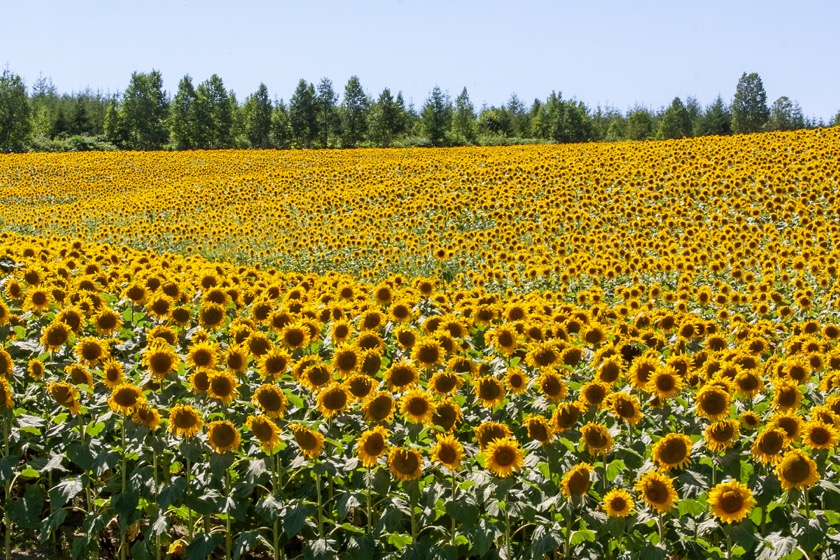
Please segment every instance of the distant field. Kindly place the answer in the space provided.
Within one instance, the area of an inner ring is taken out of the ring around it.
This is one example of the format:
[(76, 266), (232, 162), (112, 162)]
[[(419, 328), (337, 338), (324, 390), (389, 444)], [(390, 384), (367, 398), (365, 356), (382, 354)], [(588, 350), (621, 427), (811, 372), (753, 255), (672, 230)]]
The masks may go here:
[(322, 558), (834, 558), (840, 548), (840, 308), (840, 128), (825, 130), (663, 142), (486, 148), (393, 150), (37, 154), (0, 156), (0, 406), (3, 434), (0, 474), (5, 549), (48, 550), (51, 557)]

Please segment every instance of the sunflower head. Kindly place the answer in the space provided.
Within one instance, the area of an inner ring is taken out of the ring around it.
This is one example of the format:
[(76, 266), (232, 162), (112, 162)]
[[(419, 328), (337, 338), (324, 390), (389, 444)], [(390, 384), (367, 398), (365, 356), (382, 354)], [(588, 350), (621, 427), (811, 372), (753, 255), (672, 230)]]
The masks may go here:
[(755, 504), (752, 491), (746, 485), (734, 480), (718, 484), (710, 490), (708, 502), (712, 512), (721, 522), (726, 524), (737, 523), (748, 516)]
[(586, 445), (589, 453), (594, 455), (600, 453), (605, 453), (609, 451), (613, 443), (613, 439), (607, 428), (603, 424), (589, 422), (581, 428), (581, 438)]
[(249, 415), (246, 421), (246, 425), (252, 432), (255, 438), (259, 441), (261, 446), (266, 452), (271, 453), (280, 444), (279, 431), (278, 426), (268, 417), (264, 415), (253, 416)]
[(804, 444), (809, 448), (813, 450), (820, 449), (826, 449), (830, 450), (834, 448), (840, 439), (840, 433), (833, 423), (831, 424), (818, 419), (815, 419), (808, 422), (803, 426), (802, 433), (802, 439)]
[(364, 402), (362, 406), (362, 411), (366, 420), (370, 422), (390, 422), (393, 418), (396, 407), (396, 403), (390, 393), (384, 391), (380, 391), (369, 396)]
[(521, 469), (524, 464), (524, 457), (518, 443), (515, 439), (509, 436), (505, 436), (500, 438), (495, 438), (488, 443), (484, 452), (487, 463), (487, 468), (495, 475), (501, 477), (506, 477)]
[(448, 400), (444, 400), (436, 404), (435, 409), (432, 415), (432, 423), (441, 428), (446, 432), (451, 432), (462, 419), (462, 412), (460, 406), (455, 402)]
[(491, 421), (487, 421), (479, 425), (476, 431), (476, 438), (482, 451), (486, 451), (489, 446), (494, 440), (506, 438), (512, 435), (510, 429), (507, 425)]
[(395, 363), (386, 370), (384, 377), (387, 384), (391, 391), (400, 391), (415, 386), (419, 381), (420, 377), (419, 370), (409, 361), (404, 359)]
[(400, 409), (401, 413), (409, 422), (421, 424), (430, 424), (434, 410), (434, 405), (431, 396), (420, 388), (416, 388), (405, 393), (400, 401)]
[(463, 446), (454, 435), (450, 434), (437, 436), (437, 442), (431, 453), (432, 460), (441, 464), (453, 471), (458, 469), (463, 458), (464, 454)]
[(697, 414), (705, 417), (711, 420), (716, 420), (729, 414), (730, 400), (730, 393), (719, 386), (715, 385), (706, 385), (696, 394), (695, 403)]
[(419, 452), (414, 450), (400, 447), (393, 447), (389, 455), (388, 462), (390, 471), (395, 478), (402, 481), (408, 481), (416, 479), (420, 477), (422, 473), (422, 457)]
[(576, 402), (563, 402), (558, 405), (553, 414), (552, 419), (552, 424), (555, 431), (561, 433), (573, 427), (577, 422), (582, 412), (582, 408), (580, 404)]
[(147, 404), (140, 388), (130, 383), (122, 383), (113, 389), (110, 397), (108, 401), (109, 407), (115, 412), (126, 415), (133, 414), (137, 407), (143, 406)]
[(652, 509), (663, 513), (674, 507), (674, 503), (678, 497), (673, 485), (672, 479), (656, 470), (650, 470), (641, 476), (637, 482), (635, 488), (641, 495), (646, 504)]
[(0, 378), (0, 408), (12, 408), (14, 404), (13, 399), (13, 391), (11, 386), (7, 379), (4, 378)]
[(805, 451), (798, 449), (793, 449), (785, 453), (776, 466), (776, 474), (782, 486), (786, 490), (790, 490), (794, 488), (803, 489), (804, 487), (813, 485), (820, 477), (816, 464)]
[(529, 415), (524, 419), (523, 424), (527, 428), (529, 438), (544, 445), (553, 439), (553, 431), (550, 420), (541, 415)]
[(208, 442), (217, 454), (237, 449), (240, 445), (241, 439), (238, 431), (233, 423), (229, 421), (216, 421), (208, 423)]
[(313, 459), (319, 456), (324, 451), (324, 436), (318, 431), (307, 428), (300, 424), (290, 424), (289, 427), (302, 453), (309, 459)]
[(203, 425), (203, 421), (198, 411), (194, 407), (187, 405), (177, 404), (170, 410), (168, 431), (176, 436), (187, 438), (191, 437), (197, 434), (199, 430)]
[(658, 441), (653, 450), (653, 457), (658, 466), (664, 471), (668, 471), (672, 469), (681, 469), (689, 464), (692, 445), (691, 439), (687, 435), (671, 433), (667, 435)]
[(762, 463), (777, 463), (781, 458), (783, 451), (789, 446), (789, 441), (786, 433), (783, 429), (769, 427), (763, 431), (758, 435), (751, 448), (752, 454), (756, 459)]
[(365, 467), (372, 467), (378, 465), (378, 459), (387, 451), (389, 431), (380, 425), (365, 431), (360, 436), (357, 447), (359, 459)]
[(283, 392), (278, 386), (271, 384), (262, 384), (254, 393), (252, 397), (252, 402), (271, 419), (283, 417), (286, 411), (287, 401)]
[(237, 380), (231, 373), (224, 371), (214, 371), (208, 374), (208, 383), (207, 394), (211, 397), (217, 399), (225, 404), (229, 404), (235, 399), (238, 394), (237, 388), (238, 384)]
[(563, 476), (561, 483), (561, 492), (568, 498), (578, 498), (587, 493), (591, 484), (594, 471), (593, 467), (587, 463), (579, 463)]
[(160, 426), (161, 420), (158, 410), (145, 404), (141, 404), (135, 408), (135, 411), (132, 419), (135, 423), (147, 426), (152, 433)]
[(330, 418), (346, 410), (350, 404), (352, 396), (346, 386), (342, 383), (334, 382), (317, 394), (317, 403), (318, 411), (326, 418)]
[(704, 431), (704, 435), (707, 446), (714, 452), (721, 452), (734, 446), (740, 434), (739, 425), (738, 421), (732, 419), (715, 422), (709, 425)]
[(474, 389), (476, 396), (481, 405), (488, 408), (494, 408), (502, 403), (505, 398), (505, 392), (503, 384), (492, 376), (486, 375), (475, 380)]
[(609, 517), (626, 517), (632, 514), (635, 504), (633, 497), (627, 490), (619, 488), (610, 491), (605, 494), (602, 503), (602, 508)]

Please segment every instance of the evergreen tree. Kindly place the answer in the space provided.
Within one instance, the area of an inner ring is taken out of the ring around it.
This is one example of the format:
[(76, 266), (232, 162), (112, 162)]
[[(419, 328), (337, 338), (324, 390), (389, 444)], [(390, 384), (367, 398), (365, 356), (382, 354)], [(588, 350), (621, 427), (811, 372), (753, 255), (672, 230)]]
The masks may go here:
[(178, 89), (172, 101), (171, 106), (169, 123), (171, 138), (175, 148), (179, 150), (187, 150), (196, 147), (195, 112), (196, 92), (190, 76), (186, 74), (179, 82)]
[(474, 144), (476, 140), (477, 124), (474, 106), (470, 100), (466, 87), (464, 87), (462, 91), (455, 100), (455, 106), (452, 121), (452, 136), (456, 143), (463, 144)]
[(757, 73), (747, 74), (743, 73), (737, 85), (732, 107), (732, 125), (734, 133), (751, 133), (763, 130), (769, 118), (770, 112), (767, 105), (766, 94), (762, 81)]
[(341, 129), (342, 147), (355, 147), (364, 142), (367, 134), (367, 120), (370, 107), (370, 101), (363, 89), (358, 77), (354, 75), (348, 81), (345, 87), (343, 99), (341, 105)]
[(243, 107), (245, 133), (250, 146), (253, 148), (268, 148), (271, 144), (272, 107), (267, 88), (262, 82), (255, 93), (248, 97)]
[(128, 132), (126, 129), (125, 124), (121, 117), (116, 96), (109, 101), (106, 112), (104, 122), (104, 134), (107, 141), (118, 147), (124, 147), (128, 141)]
[(838, 111), (829, 122), (829, 126), (831, 127), (836, 126), (840, 126), (840, 110), (838, 110)]
[(692, 137), (692, 124), (690, 114), (679, 97), (675, 97), (671, 104), (664, 112), (659, 122), (658, 138), (662, 139), (674, 139)]
[(73, 115), (70, 124), (70, 134), (83, 135), (90, 133), (92, 128), (84, 97), (80, 95), (76, 97), (74, 105)]
[(29, 140), (32, 129), (32, 123), (30, 119), (30, 108), (25, 85), (20, 77), (5, 69), (0, 77), (0, 152), (19, 152), (24, 150)]
[(376, 145), (383, 147), (389, 147), (396, 136), (404, 130), (404, 122), (403, 111), (400, 107), (388, 88), (385, 88), (380, 95), (376, 102), (372, 104), (371, 108), (368, 115), (368, 132), (370, 140)]
[(438, 86), (435, 86), (426, 101), (421, 111), (421, 128), (423, 133), (434, 146), (440, 146), (444, 145), (448, 142), (447, 133), (451, 130), (453, 113), (452, 106), (448, 95), (444, 94)]
[(652, 114), (648, 109), (641, 107), (636, 107), (628, 114), (625, 127), (625, 137), (629, 140), (646, 140), (652, 137), (655, 129), (655, 122)]
[(697, 136), (716, 135), (728, 135), (732, 133), (732, 119), (731, 114), (727, 105), (723, 100), (719, 94), (713, 103), (711, 103), (705, 110), (698, 121), (696, 132)]
[(590, 140), (593, 135), (592, 126), (588, 111), (583, 103), (572, 100), (562, 100), (562, 94), (552, 91), (545, 103), (540, 108), (532, 123), (532, 129), (539, 137), (561, 143), (572, 142), (582, 142)]
[(332, 81), (325, 77), (319, 83), (316, 90), (317, 114), (317, 124), (319, 135), (319, 143), (321, 147), (326, 148), (331, 145), (331, 141), (337, 134), (340, 124), (337, 108), (338, 99), (338, 95), (334, 90)]
[(516, 137), (523, 138), (530, 136), (530, 116), (526, 109), (525, 105), (514, 92), (509, 99), (505, 108), (509, 115), (509, 119), (511, 124), (511, 135)]
[(281, 149), (287, 149), (292, 147), (292, 138), (293, 140), (291, 125), (288, 110), (282, 99), (275, 103), (271, 118), (271, 141), (274, 146)]
[(213, 74), (209, 79), (199, 84), (196, 90), (196, 99), (194, 105), (194, 119), (196, 135), (196, 147), (208, 149), (221, 149), (233, 147), (233, 135), (234, 117), (230, 94), (224, 87), (223, 81), (217, 74)]
[(317, 105), (315, 88), (311, 83), (307, 84), (302, 78), (290, 100), (289, 109), (289, 116), (293, 142), (295, 146), (302, 148), (311, 148), (318, 135), (317, 122)]

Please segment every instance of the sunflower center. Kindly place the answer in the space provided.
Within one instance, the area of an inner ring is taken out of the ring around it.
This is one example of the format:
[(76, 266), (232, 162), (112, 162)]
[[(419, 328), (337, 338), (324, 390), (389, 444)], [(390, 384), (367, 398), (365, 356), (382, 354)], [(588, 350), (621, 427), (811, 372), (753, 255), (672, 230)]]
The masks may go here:
[(341, 410), (347, 405), (347, 395), (343, 389), (339, 389), (334, 391), (331, 391), (324, 395), (323, 401), (324, 407), (330, 410)]
[(393, 402), (391, 398), (387, 396), (380, 396), (371, 401), (368, 410), (369, 416), (375, 421), (379, 421), (388, 417), (392, 413)]
[(416, 397), (409, 400), (407, 404), (407, 409), (410, 414), (414, 416), (423, 416), (428, 413), (429, 409), (429, 404), (424, 398), (420, 397)]
[(498, 383), (491, 379), (483, 380), (479, 387), (479, 395), (482, 400), (489, 401), (497, 400), (501, 393), (501, 388)]
[(196, 366), (201, 367), (206, 366), (211, 363), (212, 359), (212, 354), (209, 350), (201, 349), (193, 353), (192, 360)]
[(385, 445), (385, 441), (381, 434), (377, 433), (373, 433), (365, 440), (364, 447), (365, 453), (371, 456), (379, 456), (384, 451)]
[(220, 376), (214, 378), (211, 383), (211, 385), (213, 392), (220, 397), (226, 397), (232, 394), (233, 390), (233, 384), (230, 379), (225, 376)]
[(712, 430), (710, 430), (710, 434), (715, 441), (720, 442), (727, 442), (733, 437), (734, 431), (732, 425), (727, 422), (727, 423), (720, 424), (713, 426)]
[(716, 416), (724, 412), (727, 404), (725, 397), (721, 392), (716, 391), (704, 394), (700, 404), (703, 411), (710, 416)]
[(538, 352), (534, 355), (534, 360), (537, 365), (544, 367), (553, 364), (557, 358), (555, 353), (550, 349), (546, 349)]
[(174, 422), (177, 428), (183, 429), (187, 429), (191, 428), (196, 425), (197, 421), (197, 417), (193, 413), (189, 411), (178, 411), (174, 416)]
[(601, 430), (597, 429), (587, 430), (585, 438), (586, 442), (588, 446), (597, 449), (601, 449), (607, 446), (608, 442), (605, 432), (604, 434)]
[(725, 513), (732, 514), (738, 512), (745, 506), (744, 498), (739, 491), (731, 490), (727, 490), (722, 493), (719, 504)]
[(401, 474), (412, 474), (416, 472), (420, 465), (419, 464), (418, 457), (413, 453), (406, 451), (399, 451), (395, 457), (394, 466)]
[(603, 387), (599, 385), (589, 385), (585, 391), (585, 396), (588, 401), (593, 404), (599, 404), (603, 401), (606, 396), (606, 393)]
[(545, 424), (534, 422), (530, 424), (529, 423), (528, 428), (529, 436), (533, 439), (540, 442), (544, 442), (548, 440), (548, 434)]
[(437, 408), (433, 416), (433, 421), (435, 425), (440, 426), (446, 430), (451, 429), (457, 418), (455, 409), (447, 405), (437, 407)]
[(500, 447), (495, 450), (493, 457), (495, 463), (502, 467), (506, 467), (514, 463), (516, 457), (514, 451), (508, 447)]
[(172, 363), (172, 358), (166, 353), (153, 353), (149, 360), (149, 364), (152, 371), (156, 373), (166, 373), (171, 369)]
[(507, 331), (503, 331), (499, 333), (497, 340), (499, 345), (504, 348), (510, 348), (514, 343), (513, 334)]
[(562, 383), (557, 378), (553, 376), (549, 376), (544, 379), (541, 386), (545, 394), (550, 397), (555, 397), (562, 393), (563, 387)]
[(616, 402), (615, 409), (616, 413), (623, 418), (633, 418), (636, 411), (635, 407), (631, 401), (625, 400), (620, 400)]
[(301, 449), (305, 451), (309, 451), (315, 449), (318, 443), (316, 437), (308, 430), (297, 430), (294, 434), (295, 439)]
[(645, 496), (650, 503), (659, 505), (667, 503), (669, 495), (667, 487), (661, 481), (653, 480), (647, 483), (644, 490)]
[(776, 455), (781, 451), (784, 445), (784, 439), (782, 435), (774, 431), (770, 431), (765, 433), (761, 438), (758, 445), (759, 450), (766, 455)]
[(258, 421), (252, 423), (251, 427), (252, 431), (259, 441), (264, 442), (268, 441), (272, 438), (273, 432), (268, 423), (263, 421)]
[(606, 362), (600, 371), (600, 379), (605, 382), (610, 383), (616, 381), (620, 373), (620, 368), (618, 364), (614, 362)]
[(304, 339), (304, 334), (302, 330), (298, 329), (291, 329), (286, 333), (285, 338), (286, 343), (290, 346), (294, 347), (298, 347), (303, 343)]
[(810, 431), (809, 436), (810, 440), (817, 445), (824, 445), (830, 441), (830, 436), (829, 431), (821, 427), (815, 427)]
[(672, 391), (675, 387), (676, 383), (674, 378), (670, 375), (661, 375), (656, 378), (656, 385), (660, 392), (666, 393)]
[(495, 426), (491, 426), (485, 428), (480, 435), (480, 442), (482, 446), (486, 446), (491, 442), (496, 439), (500, 439), (506, 436), (506, 434), (502, 428)]
[(201, 310), (201, 319), (209, 326), (214, 326), (220, 324), (224, 316), (224, 312), (220, 306), (215, 305)]
[(269, 412), (275, 412), (281, 409), (283, 405), (283, 402), (279, 394), (275, 391), (261, 391), (257, 397), (260, 405), (263, 409)]
[(610, 506), (613, 511), (618, 512), (622, 512), (626, 510), (628, 505), (626, 500), (619, 496), (615, 496), (610, 502)]
[(453, 374), (449, 373), (444, 373), (435, 377), (435, 388), (438, 392), (443, 393), (448, 393), (454, 389), (457, 383), (457, 376)]
[(417, 357), (419, 361), (425, 364), (432, 364), (436, 363), (439, 359), (439, 350), (435, 346), (429, 345), (423, 345), (418, 350)]
[(455, 462), (457, 458), (457, 451), (453, 446), (449, 445), (441, 445), (439, 449), (437, 454), (440, 461), (445, 464), (451, 464)]
[(215, 427), (212, 438), (217, 447), (228, 447), (232, 445), (235, 440), (236, 433), (234, 428), (226, 424), (220, 424)]
[(575, 495), (583, 495), (588, 490), (590, 483), (589, 471), (586, 469), (579, 469), (571, 475), (568, 481), (568, 489), (570, 494)]
[(47, 333), (47, 341), (49, 346), (58, 346), (62, 345), (67, 342), (68, 336), (67, 332), (63, 329), (50, 329)]
[(137, 403), (138, 396), (136, 391), (131, 388), (124, 388), (118, 390), (114, 396), (115, 402), (121, 406), (126, 407), (134, 407)]
[(356, 352), (348, 351), (346, 352), (342, 352), (337, 356), (336, 360), (336, 364), (339, 369), (343, 371), (349, 371), (354, 369), (357, 363), (357, 357), (355, 353)]
[[(557, 415), (555, 424), (562, 429), (568, 429), (576, 423), (579, 417), (580, 412), (577, 407), (571, 406), (573, 407), (565, 407), (559, 410), (561, 411)], [(624, 415), (619, 412), (620, 415)], [(632, 417), (632, 414), (628, 415)]]
[(792, 407), (796, 402), (797, 390), (789, 388), (784, 388), (780, 390), (778, 397), (778, 404), (783, 407)]
[(397, 387), (402, 387), (410, 384), (415, 381), (415, 376), (414, 371), (409, 367), (399, 366), (392, 369), (390, 377), (391, 384)]
[(316, 366), (309, 369), (307, 373), (307, 377), (310, 383), (314, 386), (319, 386), (323, 385), (329, 381), (330, 377), (329, 372), (325, 367)]

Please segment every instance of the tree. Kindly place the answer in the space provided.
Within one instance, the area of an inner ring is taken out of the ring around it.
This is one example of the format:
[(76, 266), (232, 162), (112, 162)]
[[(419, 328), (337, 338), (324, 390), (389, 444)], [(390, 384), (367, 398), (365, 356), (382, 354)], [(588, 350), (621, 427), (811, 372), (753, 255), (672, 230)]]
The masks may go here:
[(829, 123), (829, 126), (833, 127), (834, 126), (840, 126), (840, 110), (838, 110), (838, 111), (833, 117)]
[(117, 98), (115, 97), (109, 101), (106, 111), (104, 122), (104, 134), (107, 141), (119, 147), (125, 146), (128, 140), (128, 132), (126, 128), (125, 123), (121, 116), (119, 109)]
[(403, 132), (405, 127), (404, 108), (400, 106), (392, 95), (389, 89), (385, 88), (380, 95), (377, 101), (373, 103), (368, 114), (368, 134), (371, 141), (378, 146), (389, 147), (397, 135)]
[(455, 100), (455, 106), (452, 121), (452, 135), (457, 143), (475, 144), (476, 139), (477, 124), (474, 106), (470, 100), (466, 87), (464, 87), (462, 91)]
[(791, 100), (786, 96), (781, 96), (770, 106), (770, 117), (766, 127), (770, 130), (783, 131), (801, 129), (805, 127), (805, 119), (801, 108), (797, 102)]
[(502, 107), (492, 107), (483, 106), (478, 117), (478, 129), (481, 134), (506, 138), (513, 135), (513, 125), (508, 111)]
[(249, 145), (253, 148), (268, 148), (271, 144), (272, 106), (267, 87), (264, 83), (260, 83), (258, 90), (247, 98), (243, 108), (244, 126), (245, 132)]
[(281, 99), (275, 102), (271, 117), (271, 142), (276, 148), (287, 149), (292, 146), (292, 130), (288, 110), (283, 100)]
[(85, 101), (83, 95), (77, 96), (74, 104), (73, 115), (70, 124), (70, 130), (71, 134), (83, 135), (90, 133), (92, 128)]
[(140, 150), (154, 150), (162, 148), (168, 139), (168, 131), (166, 124), (168, 109), (166, 94), (163, 88), (162, 74), (158, 71), (154, 70), (147, 74), (136, 72), (132, 73), (130, 83), (123, 96), (120, 118), (124, 121), (124, 125), (127, 133), (127, 148)]
[(427, 98), (421, 111), (421, 128), (424, 134), (434, 146), (440, 146), (448, 143), (447, 133), (451, 130), (453, 113), (452, 106), (448, 95), (444, 94), (438, 86), (434, 86), (429, 98)]
[(592, 125), (587, 109), (583, 103), (573, 100), (562, 100), (562, 94), (552, 91), (546, 101), (540, 108), (532, 123), (532, 131), (540, 137), (561, 143), (574, 142), (582, 142), (590, 140), (593, 135)]
[(653, 116), (649, 110), (643, 107), (636, 106), (628, 115), (625, 127), (625, 135), (628, 140), (645, 140), (651, 138), (654, 132), (655, 122)]
[(506, 103), (506, 109), (509, 115), (512, 130), (511, 134), (516, 137), (523, 138), (530, 136), (530, 116), (526, 109), (525, 105), (514, 92)]
[(20, 77), (6, 69), (0, 76), (0, 152), (19, 152), (24, 150), (29, 139), (32, 129), (29, 101), (27, 97), (25, 85)]
[(233, 106), (230, 95), (225, 88), (222, 80), (217, 74), (213, 74), (209, 79), (199, 84), (196, 90), (196, 98), (194, 106), (195, 140), (197, 148), (212, 149), (230, 148), (233, 144), (233, 129), (234, 121)]
[(331, 139), (336, 136), (340, 125), (340, 121), (337, 110), (338, 94), (334, 92), (332, 81), (325, 77), (319, 83), (316, 90), (317, 114), (317, 123), (319, 134), (319, 142), (320, 146), (326, 148), (330, 146)]
[(307, 84), (305, 80), (301, 79), (290, 100), (289, 109), (289, 116), (293, 142), (297, 147), (306, 148), (311, 148), (318, 134), (317, 123), (317, 105), (315, 88), (311, 83)]
[(663, 113), (659, 123), (658, 137), (661, 139), (674, 139), (692, 137), (692, 123), (690, 114), (679, 97), (675, 97), (671, 104)]
[(696, 131), (697, 136), (718, 135), (728, 135), (732, 133), (732, 118), (731, 113), (728, 107), (719, 94), (716, 99), (708, 106), (698, 120)]
[(345, 87), (340, 113), (341, 117), (341, 131), (342, 147), (356, 147), (364, 141), (367, 133), (367, 119), (370, 108), (370, 102), (361, 85), (359, 78), (355, 75), (350, 77)]
[(196, 147), (195, 112), (196, 92), (190, 75), (185, 75), (179, 82), (178, 89), (171, 103), (169, 123), (171, 138), (174, 144), (175, 149), (186, 150)]
[(737, 85), (732, 107), (732, 125), (734, 133), (751, 133), (761, 131), (765, 126), (769, 118), (770, 112), (767, 106), (766, 93), (761, 79), (757, 73), (747, 74), (743, 73)]

